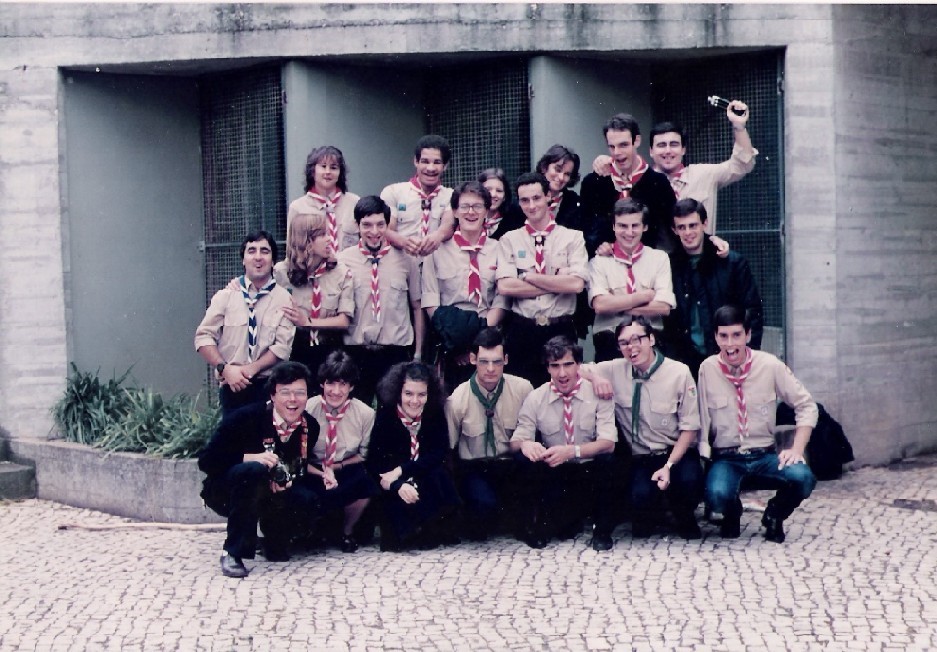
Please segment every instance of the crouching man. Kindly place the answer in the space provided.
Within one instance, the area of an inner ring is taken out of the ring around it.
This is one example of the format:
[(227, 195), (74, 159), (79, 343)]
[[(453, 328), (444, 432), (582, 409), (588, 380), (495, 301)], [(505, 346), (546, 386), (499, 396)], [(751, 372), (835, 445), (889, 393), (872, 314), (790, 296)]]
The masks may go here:
[[(768, 503), (761, 523), (766, 527), (765, 538), (779, 544), (785, 540), (783, 522), (811, 493), (817, 481), (805, 461), (804, 451), (818, 418), (818, 407), (808, 391), (783, 362), (769, 353), (751, 350), (747, 345), (751, 337), (751, 323), (745, 309), (732, 305), (719, 308), (713, 316), (715, 338), (721, 352), (702, 361), (699, 373), (699, 388), (702, 434), (699, 452), (713, 461), (706, 479), (705, 500), (710, 510), (725, 515), (720, 532), (725, 539), (740, 536), (740, 518), (742, 511), (739, 495), (741, 482), (748, 477), (767, 479), (781, 487)], [(792, 447), (778, 452), (775, 445), (776, 403), (779, 398), (794, 410), (796, 427)]]
[(524, 401), (510, 445), (512, 451), (521, 453), (521, 484), (530, 494), (527, 498), (530, 509), (525, 540), (532, 548), (544, 548), (554, 534), (562, 539), (575, 537), (582, 530), (584, 518), (591, 513), (594, 517), (593, 550), (602, 551), (611, 549), (614, 518), (611, 503), (616, 494), (612, 487), (614, 464), (612, 453), (617, 439), (612, 401), (597, 398), (591, 382), (581, 377), (579, 372), (583, 357), (582, 348), (566, 336), (557, 336), (547, 341), (543, 348), (544, 358), (551, 380), (531, 392)]
[(227, 533), (221, 559), (222, 575), (243, 579), (249, 572), (241, 560), (255, 558), (258, 521), (265, 538), (264, 555), (268, 561), (288, 561), (288, 547), (293, 534), (311, 526), (319, 512), (317, 495), (302, 482), (307, 471), (308, 456), (318, 438), (319, 428), (317, 421), (304, 411), (310, 377), (304, 365), (292, 361), (275, 365), (268, 378), (266, 388), (271, 403), (250, 405), (226, 414), (210, 441), (198, 455), (199, 467), (206, 475), (202, 496), (208, 506), (227, 519)]

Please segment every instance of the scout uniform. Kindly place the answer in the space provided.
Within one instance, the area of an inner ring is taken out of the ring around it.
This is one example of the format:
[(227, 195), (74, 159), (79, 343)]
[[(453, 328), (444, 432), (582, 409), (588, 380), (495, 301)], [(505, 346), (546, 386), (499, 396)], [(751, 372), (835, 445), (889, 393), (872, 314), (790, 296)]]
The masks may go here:
[[(391, 221), (396, 217), (395, 229), (402, 237), (421, 237), (421, 225), (423, 217), (423, 200), (420, 193), (410, 180), (389, 185), (382, 190), (380, 197), (391, 208)], [(440, 186), (439, 192), (434, 195), (430, 202), (430, 214), (427, 233), (431, 234), (438, 229), (443, 215), (450, 204), (452, 193), (452, 188)]]
[[(354, 207), (360, 198), (357, 194), (345, 192), (339, 197), (334, 208), (334, 212), (337, 231), (337, 244), (334, 248), (336, 254), (340, 251), (356, 244), (359, 239), (359, 229), (354, 217)], [(293, 217), (298, 214), (321, 215), (328, 217), (327, 205), (312, 192), (308, 192), (290, 203), (287, 215), (287, 234)]]

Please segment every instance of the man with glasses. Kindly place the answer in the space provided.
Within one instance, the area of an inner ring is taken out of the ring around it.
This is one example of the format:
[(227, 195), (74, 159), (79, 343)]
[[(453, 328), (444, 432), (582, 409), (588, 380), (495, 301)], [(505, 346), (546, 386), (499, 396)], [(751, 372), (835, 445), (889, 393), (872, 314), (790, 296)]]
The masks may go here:
[(319, 434), (318, 422), (305, 411), (310, 377), (305, 365), (294, 362), (283, 362), (273, 368), (267, 380), (266, 391), (271, 405), (254, 404), (226, 414), (211, 439), (198, 456), (199, 468), (207, 475), (201, 495), (207, 506), (227, 519), (227, 532), (221, 559), (222, 575), (241, 579), (249, 574), (242, 559), (253, 559), (256, 551), (258, 523), (264, 535), (264, 556), (271, 562), (288, 561), (291, 538), (311, 528), (320, 513), (316, 493), (305, 485), (309, 456)]
[(501, 322), (507, 306), (507, 299), (497, 294), (496, 273), (500, 256), (499, 243), (488, 236), (483, 224), (491, 203), (491, 196), (481, 183), (469, 180), (452, 192), (451, 206), (457, 218), (457, 228), (450, 240), (424, 259), (422, 270), (422, 292), (421, 303), (441, 344), (444, 357), (444, 376), (447, 388), (451, 389), (468, 379), (474, 369), (469, 363), (469, 352), (475, 335), (485, 326), (498, 326)]
[(510, 439), (516, 427), (521, 404), (533, 388), (529, 381), (503, 372), (507, 360), (502, 334), (495, 328), (484, 328), (474, 339), (470, 360), (474, 372), (470, 379), (457, 387), (447, 401), (446, 410), (451, 445), (457, 453), (456, 466), (457, 484), (465, 505), (464, 535), (469, 539), (484, 540), (495, 530), (505, 511), (507, 499), (516, 494), (515, 466), (510, 449)]
[(666, 495), (674, 517), (678, 534), (686, 539), (698, 539), (701, 535), (694, 512), (702, 499), (703, 471), (696, 447), (700, 426), (696, 384), (686, 365), (666, 357), (655, 347), (656, 339), (650, 322), (644, 315), (621, 323), (616, 332), (617, 341), (624, 358), (583, 366), (582, 375), (592, 380), (597, 396), (614, 399), (616, 417), (622, 440), (631, 447), (630, 494), (632, 513), (632, 532), (634, 537), (647, 537), (653, 533), (654, 523), (651, 517), (660, 510), (662, 496)]
[(647, 230), (647, 206), (631, 198), (618, 200), (614, 206), (613, 228), (615, 239), (611, 256), (597, 256), (590, 261), (589, 300), (596, 315), (593, 330), (596, 363), (611, 360), (621, 355), (616, 342), (614, 330), (626, 317), (644, 316), (650, 318), (652, 326), (659, 330), (662, 326), (661, 317), (667, 315), (676, 304), (671, 281), (670, 263), (667, 254), (643, 244), (640, 239)]
[(277, 255), (277, 245), (272, 235), (263, 230), (247, 235), (239, 247), (245, 274), (237, 279), (237, 290), (226, 287), (215, 293), (195, 334), (194, 345), (200, 356), (214, 368), (220, 385), (220, 401), (223, 414), (252, 403), (265, 402), (264, 382), (270, 368), (280, 360), (289, 360), (296, 328), (282, 311), (292, 306), (290, 294), (273, 280), (272, 271)]

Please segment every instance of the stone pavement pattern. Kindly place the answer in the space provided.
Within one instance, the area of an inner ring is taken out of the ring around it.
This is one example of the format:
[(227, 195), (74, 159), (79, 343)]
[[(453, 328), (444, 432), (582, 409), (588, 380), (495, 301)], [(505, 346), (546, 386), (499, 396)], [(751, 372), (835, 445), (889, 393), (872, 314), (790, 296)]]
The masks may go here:
[(246, 580), (224, 578), (217, 567), (223, 533), (162, 530), (56, 530), (61, 522), (120, 523), (121, 518), (38, 500), (0, 503), (0, 650), (486, 650), (937, 650), (937, 456), (885, 467), (861, 469), (836, 482), (824, 482), (787, 524), (788, 540), (781, 546), (763, 540), (757, 512), (745, 512), (741, 539), (723, 542), (714, 526), (704, 524), (704, 540), (689, 543), (666, 535), (632, 542), (627, 526), (618, 527), (611, 553), (593, 553), (585, 535), (536, 551), (507, 538), (427, 552), (381, 553), (372, 545), (351, 556), (331, 549), (300, 556), (285, 565), (253, 560)]

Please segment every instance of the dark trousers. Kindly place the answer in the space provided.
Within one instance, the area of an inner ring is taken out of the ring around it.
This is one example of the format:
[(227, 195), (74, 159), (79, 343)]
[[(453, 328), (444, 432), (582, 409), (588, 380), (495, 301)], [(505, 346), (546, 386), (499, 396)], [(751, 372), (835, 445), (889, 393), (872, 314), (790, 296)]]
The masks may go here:
[(703, 471), (698, 451), (690, 448), (670, 470), (670, 485), (662, 492), (650, 477), (667, 462), (670, 452), (666, 451), (659, 454), (637, 455), (631, 458), (631, 470), (630, 491), (634, 520), (644, 520), (661, 510), (661, 497), (665, 495), (677, 522), (692, 519), (696, 508), (702, 500), (704, 479)]
[(318, 500), (314, 492), (296, 481), (288, 490), (275, 493), (271, 492), (269, 470), (258, 461), (236, 464), (219, 477), (212, 479), (205, 498), (209, 507), (221, 515), (227, 517), (227, 536), (224, 543), (224, 550), (236, 557), (250, 559), (254, 558), (257, 545), (257, 528), (259, 524), (269, 546), (282, 548), (288, 545), (293, 535), (310, 529), (319, 515)]
[(508, 324), (505, 329), (505, 349), (509, 359), (504, 371), (528, 379), (535, 388), (550, 380), (543, 358), (543, 346), (551, 338), (560, 335), (564, 335), (574, 340), (577, 340), (575, 325), (571, 315), (569, 319), (558, 323), (539, 326), (532, 320), (512, 314)]
[(741, 482), (748, 477), (766, 479), (779, 486), (777, 493), (768, 503), (765, 513), (781, 520), (786, 519), (802, 501), (812, 493), (817, 481), (807, 464), (803, 463), (795, 464), (778, 469), (778, 455), (773, 452), (716, 454), (714, 450), (713, 460), (706, 478), (705, 496), (707, 507), (713, 512), (721, 513), (728, 519), (738, 519), (743, 511), (739, 497)]
[(556, 467), (550, 467), (544, 462), (532, 462), (519, 453), (515, 457), (519, 466), (518, 478), (520, 485), (520, 493), (527, 507), (526, 521), (532, 534), (548, 538), (562, 532), (591, 515), (594, 520), (596, 533), (610, 534), (615, 525), (616, 503), (615, 479), (618, 462), (613, 454), (601, 455), (588, 462), (580, 463), (567, 462)]
[[(313, 345), (310, 338), (311, 333), (310, 329), (297, 328), (295, 334), (290, 357), (291, 361), (299, 362), (305, 365), (312, 376), (314, 384), (318, 387), (317, 380), (319, 366), (323, 363), (329, 354), (341, 347), (341, 337), (334, 332), (319, 331), (319, 344)], [(309, 395), (316, 393), (315, 388), (310, 387)]]
[(242, 407), (256, 403), (265, 403), (269, 397), (265, 390), (266, 378), (255, 377), (246, 388), (238, 392), (234, 392), (226, 385), (222, 385), (220, 389), (220, 404), (222, 409), (222, 413), (226, 414)]
[(484, 538), (494, 533), (497, 529), (499, 524), (510, 518), (511, 514), (517, 470), (515, 461), (511, 457), (470, 460), (458, 460), (455, 465), (456, 483), (464, 505), (463, 512), (463, 531), (471, 538)]
[(595, 363), (621, 358), (622, 354), (618, 346), (617, 339), (613, 331), (605, 330), (593, 334), (593, 344), (595, 351)]
[(408, 361), (412, 358), (411, 347), (392, 345), (358, 345), (345, 347), (359, 368), (360, 378), (354, 389), (354, 395), (368, 406), (372, 405), (377, 384), (391, 366), (398, 363)]

